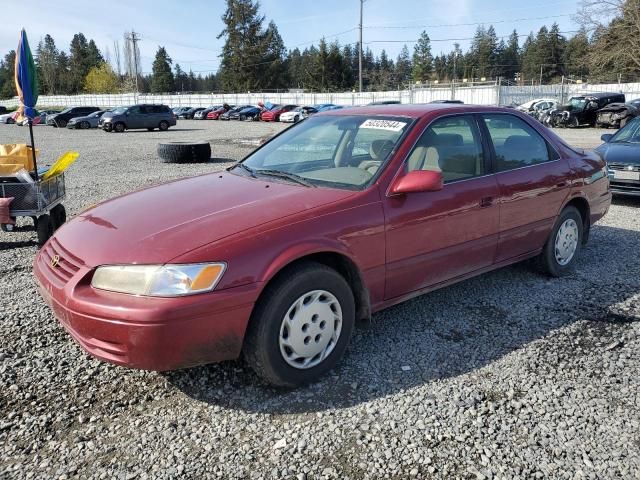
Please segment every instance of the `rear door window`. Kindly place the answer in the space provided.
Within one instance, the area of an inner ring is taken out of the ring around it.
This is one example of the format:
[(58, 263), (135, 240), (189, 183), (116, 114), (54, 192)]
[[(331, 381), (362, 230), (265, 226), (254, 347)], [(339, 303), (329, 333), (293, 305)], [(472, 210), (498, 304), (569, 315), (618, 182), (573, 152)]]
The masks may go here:
[(445, 117), (434, 121), (425, 131), (408, 157), (407, 170), (429, 170), (441, 172), (445, 183), (457, 181), (484, 175), (486, 173), (481, 137), (474, 117), (470, 115), (461, 115), (457, 116)]
[(496, 156), (496, 171), (501, 172), (544, 163), (557, 158), (551, 151), (545, 139), (527, 123), (514, 115), (504, 114), (484, 114), (483, 118), (493, 144)]

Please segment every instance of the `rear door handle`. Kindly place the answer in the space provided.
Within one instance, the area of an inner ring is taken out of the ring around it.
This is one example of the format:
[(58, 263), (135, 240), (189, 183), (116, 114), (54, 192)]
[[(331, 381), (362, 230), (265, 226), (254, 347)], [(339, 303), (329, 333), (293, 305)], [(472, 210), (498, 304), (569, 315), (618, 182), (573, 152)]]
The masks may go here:
[(483, 197), (480, 201), (480, 207), (483, 208), (489, 207), (492, 205), (493, 205), (494, 198), (492, 197)]

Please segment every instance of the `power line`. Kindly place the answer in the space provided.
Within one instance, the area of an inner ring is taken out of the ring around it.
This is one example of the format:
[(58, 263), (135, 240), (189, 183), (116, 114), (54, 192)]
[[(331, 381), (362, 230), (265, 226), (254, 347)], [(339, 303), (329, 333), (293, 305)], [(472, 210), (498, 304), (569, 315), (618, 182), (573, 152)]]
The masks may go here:
[[(366, 44), (379, 43), (417, 43), (419, 39), (413, 40), (372, 40), (364, 43)], [(469, 37), (465, 38), (452, 38), (434, 39), (430, 39), (430, 42), (440, 42), (461, 41), (465, 41), (474, 40), (476, 37)], [(573, 31), (568, 31), (558, 32), (558, 34), (571, 34), (578, 33), (580, 30), (575, 30)], [(509, 35), (497, 36), (494, 38), (500, 39), (509, 38), (513, 34), (507, 34)], [(531, 34), (521, 34), (519, 35), (515, 35), (519, 38), (527, 37)]]
[(371, 29), (404, 29), (431, 28), (454, 27), (468, 26), (489, 25), (505, 23), (510, 23), (523, 21), (542, 20), (565, 17), (569, 17), (576, 14), (560, 14), (558, 15), (536, 17), (522, 18), (507, 20), (498, 20), (478, 22), (430, 25), (398, 26), (370, 25), (364, 28)]

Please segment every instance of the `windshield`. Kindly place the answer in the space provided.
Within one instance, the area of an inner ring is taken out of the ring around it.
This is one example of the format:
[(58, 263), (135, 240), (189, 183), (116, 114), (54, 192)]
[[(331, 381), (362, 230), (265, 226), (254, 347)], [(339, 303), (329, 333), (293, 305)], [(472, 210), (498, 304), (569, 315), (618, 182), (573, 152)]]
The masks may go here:
[(120, 115), (125, 113), (127, 111), (128, 107), (119, 107), (113, 110), (112, 109), (112, 113), (116, 115)]
[(383, 167), (385, 162), (411, 123), (411, 119), (402, 117), (354, 116), (336, 116), (314, 117), (289, 129), (246, 158), (243, 163), (245, 167), (249, 167), (259, 177), (261, 170), (277, 171), (296, 175), (314, 186), (323, 186), (346, 189), (363, 189)]
[(611, 139), (608, 143), (640, 143), (640, 118), (635, 118), (624, 127), (617, 132)]
[(585, 98), (583, 97), (574, 97), (576, 98), (571, 98), (569, 101), (569, 105), (572, 109), (577, 110), (583, 110), (587, 102)]

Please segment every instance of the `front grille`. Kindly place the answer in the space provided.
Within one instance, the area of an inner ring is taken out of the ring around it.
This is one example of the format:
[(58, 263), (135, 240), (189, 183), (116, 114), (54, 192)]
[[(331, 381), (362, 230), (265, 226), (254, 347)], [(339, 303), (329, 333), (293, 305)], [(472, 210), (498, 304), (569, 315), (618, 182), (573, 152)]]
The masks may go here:
[(623, 171), (627, 171), (632, 172), (630, 171), (640, 172), (640, 165), (619, 164), (617, 163), (608, 163), (607, 165), (609, 169), (614, 170)]
[[(62, 247), (55, 237), (52, 237), (39, 254), (38, 259), (40, 268), (55, 285), (60, 288), (64, 287), (79, 270), (83, 266), (83, 262)], [(56, 256), (57, 262), (52, 261)]]

